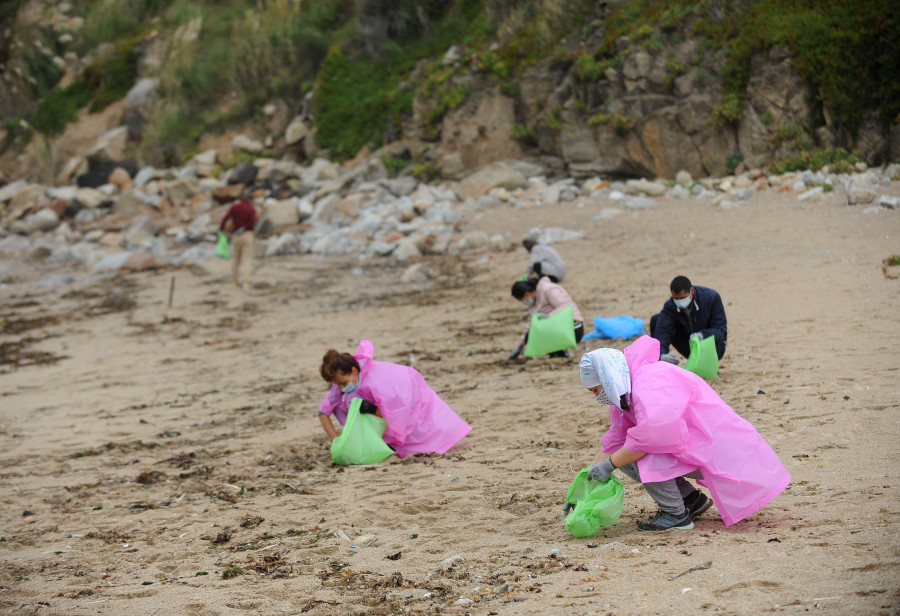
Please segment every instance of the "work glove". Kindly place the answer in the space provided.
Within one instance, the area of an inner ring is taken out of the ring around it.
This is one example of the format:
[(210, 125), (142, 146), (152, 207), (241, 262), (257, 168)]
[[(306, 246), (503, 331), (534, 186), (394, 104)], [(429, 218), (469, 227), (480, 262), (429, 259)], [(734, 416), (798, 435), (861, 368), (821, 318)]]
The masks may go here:
[(675, 355), (670, 353), (660, 354), (660, 361), (664, 361), (671, 364), (676, 365), (676, 366), (680, 364), (680, 359)]
[(575, 505), (571, 503), (566, 502), (563, 507), (564, 515), (568, 515), (571, 510), (575, 508)]
[(521, 342), (514, 348), (508, 357), (508, 360), (512, 360), (516, 359), (523, 350), (524, 346)]
[(539, 320), (545, 319), (549, 317), (548, 316), (547, 314), (539, 313), (537, 315)]
[(698, 342), (703, 340), (705, 336), (702, 332), (691, 333), (690, 339), (696, 339), (699, 341)]
[(605, 482), (608, 481), (615, 467), (609, 457), (603, 461), (591, 467), (587, 475), (588, 479), (601, 482)]
[(376, 414), (378, 410), (377, 405), (367, 400), (363, 399), (360, 406), (359, 412), (363, 414)]

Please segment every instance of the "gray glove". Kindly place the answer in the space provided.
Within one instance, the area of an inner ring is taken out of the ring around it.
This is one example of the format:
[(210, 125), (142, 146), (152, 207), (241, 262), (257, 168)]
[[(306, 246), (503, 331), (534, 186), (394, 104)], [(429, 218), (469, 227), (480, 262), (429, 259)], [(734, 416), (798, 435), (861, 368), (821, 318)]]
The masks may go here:
[(543, 313), (538, 313), (537, 315), (539, 320), (545, 319), (548, 318), (548, 315)]
[(566, 502), (563, 507), (564, 515), (568, 515), (571, 510), (575, 508), (575, 505), (571, 503)]
[(605, 482), (608, 481), (612, 473), (616, 468), (609, 457), (603, 461), (591, 467), (591, 468), (587, 475), (588, 479), (601, 482)]
[(521, 342), (520, 344), (515, 347), (512, 351), (508, 357), (508, 360), (512, 360), (516, 359), (523, 350), (524, 346)]
[(670, 353), (660, 354), (660, 361), (664, 361), (671, 364), (676, 365), (676, 366), (680, 364), (680, 359), (675, 355)]
[(695, 338), (699, 341), (703, 340), (705, 337), (703, 333), (701, 332), (696, 332), (691, 334), (690, 339), (695, 339)]

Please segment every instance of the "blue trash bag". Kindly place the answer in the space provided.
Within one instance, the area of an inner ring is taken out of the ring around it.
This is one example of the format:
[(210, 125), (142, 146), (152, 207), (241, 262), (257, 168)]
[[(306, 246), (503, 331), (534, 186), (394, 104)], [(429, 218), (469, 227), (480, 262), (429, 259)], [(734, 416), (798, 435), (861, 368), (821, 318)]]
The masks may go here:
[(585, 335), (581, 340), (622, 338), (627, 339), (638, 337), (644, 333), (644, 320), (626, 315), (621, 315), (614, 317), (595, 317), (593, 321), (595, 329)]

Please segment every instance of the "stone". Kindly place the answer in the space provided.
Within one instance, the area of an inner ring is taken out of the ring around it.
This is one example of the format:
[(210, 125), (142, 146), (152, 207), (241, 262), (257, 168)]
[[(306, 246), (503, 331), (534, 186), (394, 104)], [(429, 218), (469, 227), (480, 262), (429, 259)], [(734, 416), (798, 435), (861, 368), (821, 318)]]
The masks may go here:
[(540, 232), (539, 242), (546, 244), (561, 243), (570, 241), (584, 237), (584, 233), (567, 229), (556, 227), (547, 227)]
[(658, 182), (654, 182), (642, 179), (627, 180), (624, 193), (632, 195), (637, 195), (642, 193), (651, 196), (660, 196), (665, 194), (666, 188), (664, 184)]
[(656, 202), (652, 199), (645, 197), (638, 196), (636, 197), (632, 197), (625, 199), (624, 204), (627, 209), (634, 210), (640, 210), (655, 206)]
[(131, 107), (147, 107), (149, 104), (154, 93), (160, 82), (155, 78), (145, 78), (138, 81), (129, 91), (126, 96), (127, 105)]
[(138, 245), (152, 245), (153, 239), (162, 229), (161, 225), (149, 217), (142, 217), (131, 224), (124, 234), (124, 239), (129, 246), (133, 244)]
[(301, 116), (296, 116), (287, 126), (284, 136), (286, 145), (290, 146), (298, 143), (308, 135), (310, 131), (308, 126)]
[(854, 205), (872, 203), (876, 198), (877, 194), (874, 188), (854, 181), (850, 185), (847, 191), (847, 197), (849, 204)]
[(527, 183), (526, 177), (512, 166), (509, 161), (501, 161), (483, 166), (467, 176), (455, 186), (455, 192), (463, 198), (470, 198), (475, 199), (495, 188), (501, 187), (510, 190), (514, 190), (526, 187)]
[(244, 197), (245, 188), (244, 184), (237, 183), (239, 184), (232, 184), (215, 188), (212, 192), (212, 196), (215, 201), (221, 204), (230, 203)]
[(98, 163), (114, 163), (123, 159), (127, 144), (128, 130), (126, 126), (120, 126), (104, 133), (99, 136), (95, 145), (85, 152), (86, 157), (92, 166)]
[(867, 208), (861, 212), (864, 215), (869, 215), (878, 214), (882, 211), (881, 208), (876, 206), (876, 207)]
[(238, 151), (253, 154), (261, 153), (264, 147), (262, 142), (253, 139), (245, 135), (241, 134), (234, 137), (231, 142), (232, 147)]
[(402, 283), (422, 283), (427, 281), (430, 277), (427, 269), (423, 263), (418, 263), (409, 266), (401, 275), (400, 279)]
[(394, 195), (398, 197), (406, 196), (412, 193), (418, 186), (418, 181), (414, 178), (407, 176), (390, 179), (381, 180), (379, 184), (387, 189)]
[(199, 181), (195, 178), (181, 178), (167, 183), (163, 191), (164, 197), (176, 207), (183, 207), (189, 199), (202, 190)]
[(208, 165), (212, 166), (217, 164), (218, 152), (216, 149), (209, 149), (195, 156), (190, 160), (197, 165)]
[(591, 222), (597, 222), (611, 219), (621, 214), (622, 210), (617, 209), (613, 208), (605, 208), (600, 213), (591, 218)]
[(141, 168), (134, 177), (133, 182), (135, 186), (142, 187), (146, 186), (151, 180), (159, 179), (163, 176), (157, 169), (151, 166)]
[(676, 185), (667, 191), (667, 195), (673, 198), (678, 199), (685, 199), (690, 198), (691, 194), (686, 187), (680, 184), (676, 184)]
[(44, 288), (55, 288), (71, 284), (75, 281), (75, 277), (69, 273), (61, 272), (63, 273), (57, 273), (51, 274), (43, 278), (38, 284), (39, 287)]
[(465, 46), (458, 44), (451, 46), (445, 53), (442, 59), (442, 65), (447, 66), (453, 65), (459, 62), (464, 57), (465, 51)]
[(57, 214), (52, 209), (44, 208), (26, 217), (23, 222), (23, 230), (26, 234), (30, 234), (36, 231), (48, 231), (56, 228), (59, 224), (60, 220)]
[(121, 252), (115, 254), (106, 256), (93, 264), (90, 270), (94, 272), (111, 271), (118, 271), (128, 259), (133, 256), (133, 253), (127, 252)]
[(462, 250), (472, 250), (480, 248), (486, 245), (489, 239), (487, 234), (482, 231), (474, 231), (465, 235), (459, 242), (459, 248)]
[(740, 203), (726, 199), (723, 199), (718, 205), (719, 208), (724, 210), (737, 209), (741, 207)]
[(120, 214), (125, 217), (130, 218), (136, 216), (140, 211), (144, 203), (143, 199), (136, 189), (132, 189), (124, 192), (116, 201), (113, 208), (113, 212)]
[(252, 163), (241, 163), (234, 168), (228, 176), (227, 185), (240, 184), (248, 186), (253, 184), (259, 171), (258, 167)]
[(881, 195), (877, 201), (878, 205), (891, 209), (897, 210), (900, 209), (900, 197), (887, 195)]
[(693, 180), (691, 173), (687, 171), (682, 169), (676, 174), (675, 181), (679, 184), (686, 186), (690, 184)]
[(292, 233), (284, 233), (275, 238), (271, 238), (266, 244), (265, 257), (298, 254), (300, 246), (298, 236)]
[(817, 186), (798, 195), (798, 201), (802, 202), (817, 198), (824, 194), (823, 188), (821, 186)]
[(47, 196), (45, 187), (37, 184), (31, 184), (18, 191), (9, 201), (9, 209), (15, 211), (15, 210), (47, 205), (51, 202)]
[(300, 220), (297, 199), (293, 198), (284, 200), (266, 199), (264, 203), (264, 210), (273, 226), (291, 225), (299, 223)]
[(208, 213), (203, 213), (196, 217), (190, 224), (188, 228), (188, 233), (194, 237), (202, 237), (212, 230), (212, 216)]
[(84, 158), (80, 156), (74, 156), (68, 160), (66, 164), (56, 176), (56, 182), (60, 185), (66, 185), (71, 184), (76, 177), (85, 173), (88, 169), (88, 161)]
[(151, 254), (147, 252), (142, 252), (138, 253), (132, 254), (123, 261), (119, 269), (129, 271), (144, 271), (154, 269), (157, 267), (157, 262), (155, 257)]
[(7, 258), (14, 257), (22, 254), (31, 247), (31, 245), (28, 239), (19, 235), (11, 235), (4, 238), (0, 239), (0, 256)]
[(403, 263), (412, 258), (422, 256), (414, 241), (409, 238), (404, 238), (398, 242), (395, 249), (391, 254), (391, 258), (393, 262)]

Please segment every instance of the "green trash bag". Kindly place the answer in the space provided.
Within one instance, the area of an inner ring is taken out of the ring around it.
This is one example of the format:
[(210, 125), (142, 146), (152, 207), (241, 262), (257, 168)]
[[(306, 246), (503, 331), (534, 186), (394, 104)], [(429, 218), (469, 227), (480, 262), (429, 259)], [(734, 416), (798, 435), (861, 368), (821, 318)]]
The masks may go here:
[(719, 365), (717, 352), (715, 342), (715, 336), (712, 335), (701, 340), (694, 338), (690, 339), (690, 355), (684, 366), (685, 369), (692, 372), (705, 379), (713, 379), (717, 377)]
[(624, 486), (617, 477), (611, 475), (609, 480), (605, 482), (594, 481), (586, 478), (590, 468), (583, 468), (576, 476), (569, 488), (566, 497), (568, 503), (575, 505), (565, 519), (565, 529), (576, 537), (585, 537), (595, 534), (602, 527), (607, 527), (616, 524), (622, 514), (624, 495)]
[(576, 348), (574, 325), (573, 307), (569, 306), (554, 314), (541, 319), (536, 313), (532, 318), (527, 341), (524, 351), (524, 355), (529, 356), (543, 355), (570, 348)]
[(216, 250), (216, 254), (219, 258), (226, 259), (230, 259), (230, 256), (227, 236), (223, 233), (219, 232), (218, 236), (218, 240)]
[(332, 441), (331, 452), (333, 462), (339, 465), (362, 464), (371, 464), (378, 463), (394, 453), (392, 449), (383, 441), (382, 436), (386, 428), (386, 423), (383, 418), (370, 414), (362, 414), (359, 410), (362, 402), (362, 398), (355, 398), (351, 404), (344, 427), (340, 435)]

